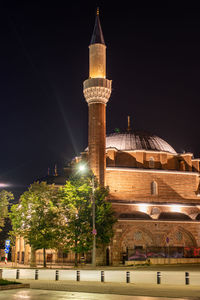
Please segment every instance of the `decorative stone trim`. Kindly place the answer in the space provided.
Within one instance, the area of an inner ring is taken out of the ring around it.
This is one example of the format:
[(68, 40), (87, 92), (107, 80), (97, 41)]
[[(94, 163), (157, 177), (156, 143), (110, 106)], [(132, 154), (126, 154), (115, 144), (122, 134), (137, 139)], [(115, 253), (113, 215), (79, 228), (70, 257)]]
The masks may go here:
[(179, 220), (154, 220), (156, 219), (148, 220), (138, 220), (134, 219), (136, 220), (130, 219), (118, 219), (117, 221), (121, 223), (127, 223), (131, 222), (132, 223), (157, 223), (155, 224), (162, 223), (169, 223), (167, 224), (171, 223), (180, 224), (178, 223), (183, 224), (198, 224), (200, 223), (197, 219), (196, 221), (192, 220), (183, 220), (185, 221)]
[(112, 81), (102, 78), (92, 78), (85, 81), (84, 80), (83, 86), (83, 90), (84, 96), (88, 104), (89, 105), (95, 103), (101, 103), (106, 105), (110, 97), (111, 93), (111, 87)]
[(195, 172), (185, 171), (167, 170), (153, 169), (146, 169), (134, 168), (116, 167), (106, 167), (106, 171), (115, 171), (132, 172), (138, 172), (143, 173), (141, 172), (152, 173), (160, 173), (173, 174), (178, 175), (182, 174), (187, 175), (194, 175), (199, 177), (199, 173)]

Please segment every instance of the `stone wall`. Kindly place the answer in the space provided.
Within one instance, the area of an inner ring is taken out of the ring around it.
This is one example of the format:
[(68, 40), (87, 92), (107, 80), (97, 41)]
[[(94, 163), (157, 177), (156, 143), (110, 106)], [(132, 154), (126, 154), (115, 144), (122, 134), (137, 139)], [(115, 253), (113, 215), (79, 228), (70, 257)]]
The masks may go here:
[[(178, 222), (160, 221), (156, 222), (152, 221), (144, 221), (129, 220), (125, 221), (119, 221), (115, 226), (115, 235), (112, 242), (112, 264), (119, 264), (122, 260), (122, 254), (126, 252), (127, 247), (134, 249), (135, 246), (142, 246), (144, 249), (151, 246), (160, 247), (172, 246), (173, 247), (200, 247), (200, 224), (197, 222)], [(169, 244), (166, 243), (167, 236), (169, 240)]]
[[(109, 186), (110, 192), (110, 199), (129, 200), (137, 200), (147, 202), (173, 202), (188, 203), (194, 202), (200, 200), (197, 196), (197, 192), (199, 184), (199, 178), (198, 173), (186, 172), (181, 172), (150, 170), (144, 170), (124, 168), (106, 168), (106, 185)], [(151, 184), (154, 180), (157, 183), (158, 191), (157, 195), (151, 195)]]
[(123, 167), (144, 168), (151, 168), (150, 164), (150, 160), (153, 159), (154, 163), (153, 168), (158, 169), (169, 170), (188, 171), (192, 171), (192, 167), (194, 167), (194, 171), (199, 171), (199, 160), (192, 159), (192, 153), (186, 153), (178, 155), (165, 152), (153, 151), (137, 150), (131, 151), (118, 151), (114, 149), (108, 149), (106, 154), (107, 158), (107, 166)]

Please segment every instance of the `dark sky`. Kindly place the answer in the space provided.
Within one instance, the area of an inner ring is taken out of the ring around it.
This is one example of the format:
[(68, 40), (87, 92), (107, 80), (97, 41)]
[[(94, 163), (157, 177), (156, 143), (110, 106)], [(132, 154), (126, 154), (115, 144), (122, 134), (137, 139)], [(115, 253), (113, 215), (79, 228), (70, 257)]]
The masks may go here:
[(88, 76), (88, 47), (93, 30), (96, 8), (99, 4), (101, 23), (107, 48), (107, 78), (113, 80), (113, 88), (112, 95), (107, 107), (107, 132), (111, 133), (116, 128), (126, 128), (128, 114), (133, 118), (132, 127), (136, 129), (147, 130), (163, 138), (179, 152), (189, 151), (199, 158), (200, 142), (199, 132), (200, 66), (200, 8), (153, 6), (152, 2), (147, 7), (143, 1), (131, 8), (130, 2), (94, 1), (28, 1), (1, 1), (0, 10), (0, 96), (1, 106), (0, 115), (1, 137), (0, 180), (12, 184), (13, 190), (17, 187), (24, 187), (37, 178), (46, 175), (49, 166), (52, 170), (56, 162), (59, 169), (87, 146), (87, 105), (82, 94), (82, 83)]

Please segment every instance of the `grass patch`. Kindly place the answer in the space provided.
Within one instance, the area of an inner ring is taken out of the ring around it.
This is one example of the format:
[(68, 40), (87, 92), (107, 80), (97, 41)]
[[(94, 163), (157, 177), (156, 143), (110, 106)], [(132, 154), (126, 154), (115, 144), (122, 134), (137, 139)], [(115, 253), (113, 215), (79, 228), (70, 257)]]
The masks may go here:
[(0, 286), (2, 285), (6, 285), (17, 284), (21, 284), (18, 282), (14, 281), (10, 281), (2, 279), (0, 279)]

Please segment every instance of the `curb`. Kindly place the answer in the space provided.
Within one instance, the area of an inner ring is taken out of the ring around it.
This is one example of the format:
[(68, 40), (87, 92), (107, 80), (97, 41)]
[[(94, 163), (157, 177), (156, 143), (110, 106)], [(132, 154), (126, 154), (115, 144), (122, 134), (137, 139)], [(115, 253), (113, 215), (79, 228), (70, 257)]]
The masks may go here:
[(30, 288), (30, 284), (11, 284), (9, 285), (2, 285), (0, 286), (0, 290), (8, 290), (13, 289), (26, 288)]

